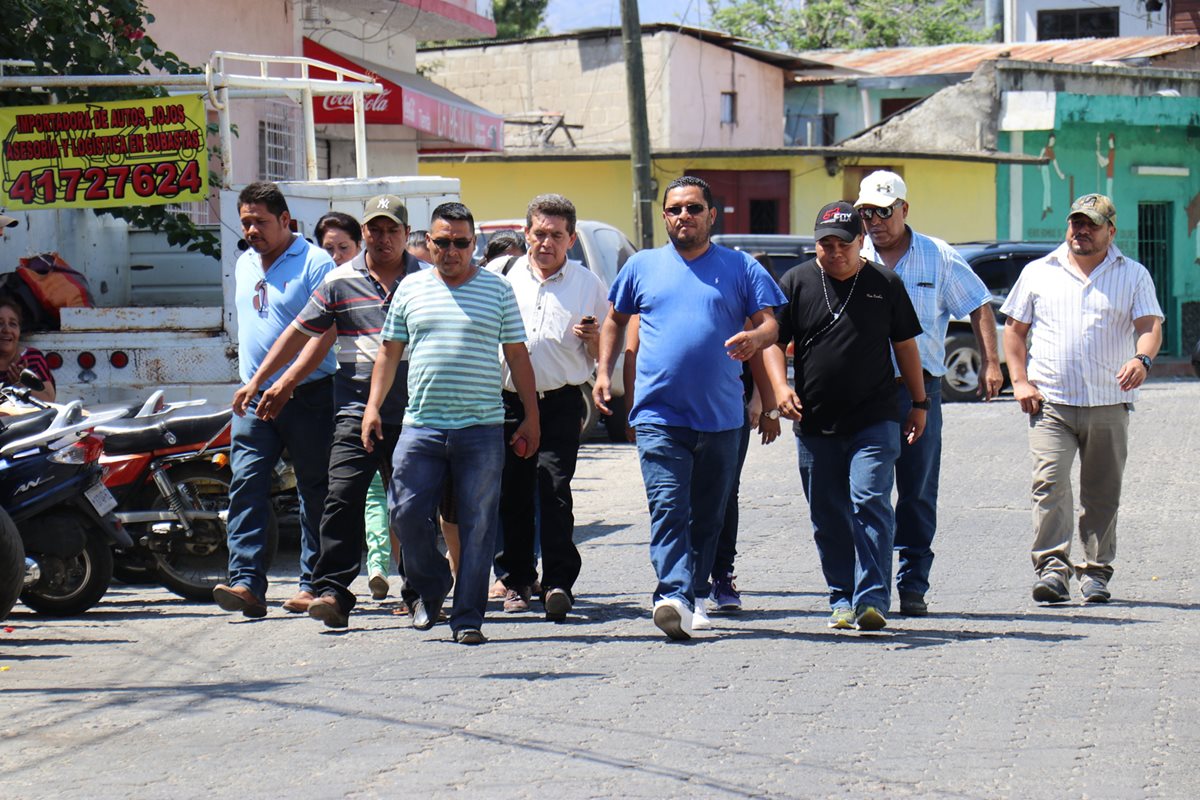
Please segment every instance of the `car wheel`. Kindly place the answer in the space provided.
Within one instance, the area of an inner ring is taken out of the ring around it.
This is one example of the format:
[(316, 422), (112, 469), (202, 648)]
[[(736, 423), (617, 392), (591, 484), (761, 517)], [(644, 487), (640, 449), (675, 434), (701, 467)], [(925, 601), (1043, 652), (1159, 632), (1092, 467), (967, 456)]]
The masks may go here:
[(954, 402), (975, 401), (979, 399), (977, 392), (980, 380), (981, 358), (976, 339), (972, 333), (955, 332), (947, 337), (945, 363), (947, 370), (942, 379), (942, 394), (944, 400)]

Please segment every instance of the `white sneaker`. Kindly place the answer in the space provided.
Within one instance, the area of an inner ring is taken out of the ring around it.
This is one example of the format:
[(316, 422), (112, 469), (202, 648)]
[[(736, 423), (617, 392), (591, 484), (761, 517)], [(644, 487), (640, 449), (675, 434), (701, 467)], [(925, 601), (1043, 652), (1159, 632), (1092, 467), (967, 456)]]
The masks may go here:
[(711, 621), (708, 615), (704, 599), (697, 599), (692, 620), (692, 630), (706, 630), (711, 628)]
[(692, 611), (680, 600), (676, 598), (663, 598), (655, 603), (653, 611), (653, 620), (656, 626), (670, 638), (674, 640), (686, 640), (691, 638), (691, 633), (693, 617)]

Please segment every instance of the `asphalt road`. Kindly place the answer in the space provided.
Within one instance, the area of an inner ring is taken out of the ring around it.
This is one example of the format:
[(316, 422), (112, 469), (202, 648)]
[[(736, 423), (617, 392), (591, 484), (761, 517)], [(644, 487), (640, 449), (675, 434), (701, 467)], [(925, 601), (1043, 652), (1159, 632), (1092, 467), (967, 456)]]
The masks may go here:
[(769, 447), (753, 445), (743, 480), (743, 528), (738, 569), (746, 610), (689, 643), (669, 643), (651, 624), (645, 501), (632, 447), (595, 443), (586, 446), (577, 481), (577, 516), (584, 559), (577, 611), (566, 625), (494, 610), (484, 627), (492, 642), (476, 649), (453, 644), (444, 625), (419, 633), (393, 612), (397, 601), (372, 602), (367, 592), (347, 631), (338, 633), (277, 609), (294, 587), (294, 559), (274, 576), (269, 617), (250, 622), (151, 588), (115, 586), (99, 606), (78, 620), (47, 620), (18, 607), (0, 634), (0, 798), (380, 797), (655, 798), (728, 797), (1195, 798), (1200, 769), (1197, 567), (1189, 546), (1195, 534), (1196, 448), (1200, 441), (1200, 380), (1151, 383), (1134, 416), (1111, 605), (1040, 607), (1031, 600), (1029, 473), (1024, 420), (1012, 400), (947, 407), (940, 534), (927, 619), (898, 618), (878, 636), (826, 629), (827, 606), (789, 436)]

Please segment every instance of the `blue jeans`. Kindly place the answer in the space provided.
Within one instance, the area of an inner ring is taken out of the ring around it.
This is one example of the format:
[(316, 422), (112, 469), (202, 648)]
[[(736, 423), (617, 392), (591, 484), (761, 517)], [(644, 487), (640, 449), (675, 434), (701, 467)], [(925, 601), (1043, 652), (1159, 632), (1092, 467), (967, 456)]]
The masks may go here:
[[(899, 592), (925, 594), (929, 588), (929, 575), (935, 555), (931, 547), (936, 531), (943, 419), (940, 377), (925, 381), (925, 390), (930, 403), (923, 435), (912, 445), (901, 442), (900, 456), (896, 463), (896, 485), (898, 498), (895, 509), (896, 520), (894, 546), (899, 553), (897, 588)], [(903, 419), (911, 409), (911, 395), (902, 384), (898, 393), (898, 409)]]
[(711, 574), (713, 578), (725, 578), (732, 575), (737, 552), (736, 548), (739, 528), (739, 499), (740, 477), (748, 451), (749, 444), (753, 433), (747, 412), (746, 422), (740, 430), (736, 469), (727, 502), (722, 527), (719, 534)]
[(829, 592), (830, 604), (833, 608), (872, 606), (885, 612), (889, 609), (894, 519), (891, 497), (894, 464), (900, 452), (900, 425), (892, 420), (873, 424), (855, 433), (829, 436), (802, 434), (797, 437), (799, 467), (803, 488), (808, 501), (816, 545)]
[(300, 507), (301, 543), (299, 588), (312, 592), (312, 577), (319, 549), (319, 525), (326, 498), (330, 450), (333, 428), (333, 401), (331, 379), (323, 379), (299, 386), (275, 420), (263, 421), (255, 416), (257, 397), (249, 406), (244, 417), (233, 416), (231, 455), (232, 476), (227, 530), (230, 555), (228, 583), (232, 586), (245, 585), (258, 597), (265, 597), (267, 586), (265, 555), (266, 529), (269, 522), (272, 472), (285, 446), (290, 454), (296, 476)]
[[(393, 455), (393, 496), (392, 523), (399, 536), (406, 575), (405, 599), (410, 603), (422, 598), (431, 617), (437, 614), (453, 585), (454, 597), (450, 621), (452, 631), (481, 627), (484, 616), (498, 520), (498, 506), (505, 447), (502, 425), (486, 425), (455, 429), (404, 426)], [(446, 559), (438, 549), (435, 518), (447, 471), (454, 479), (461, 551), (456, 582), (452, 576)]]
[(651, 520), (650, 556), (659, 582), (652, 599), (675, 598), (694, 608), (698, 598), (702, 601), (710, 592), (709, 580), (726, 505), (736, 473), (741, 429), (713, 432), (702, 432), (682, 427), (642, 424), (637, 426), (637, 443)]

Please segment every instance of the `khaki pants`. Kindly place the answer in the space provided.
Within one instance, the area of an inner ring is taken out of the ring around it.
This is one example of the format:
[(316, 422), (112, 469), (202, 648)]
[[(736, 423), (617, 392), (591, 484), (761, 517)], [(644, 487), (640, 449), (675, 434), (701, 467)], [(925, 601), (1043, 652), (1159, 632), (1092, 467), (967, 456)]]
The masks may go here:
[[(1035, 538), (1031, 555), (1036, 573), (1056, 572), (1068, 579), (1073, 569), (1081, 576), (1092, 575), (1106, 580), (1112, 576), (1116, 547), (1116, 527), (1123, 472), (1127, 456), (1128, 410), (1126, 404), (1091, 407), (1083, 407), (1044, 403), (1041, 412), (1030, 418), (1029, 443), (1033, 460), (1032, 503)], [(1073, 567), (1069, 558), (1074, 512), (1071, 472), (1076, 452), (1080, 455), (1080, 503), (1079, 534), (1084, 550), (1084, 562)]]

